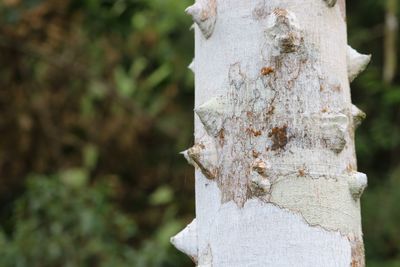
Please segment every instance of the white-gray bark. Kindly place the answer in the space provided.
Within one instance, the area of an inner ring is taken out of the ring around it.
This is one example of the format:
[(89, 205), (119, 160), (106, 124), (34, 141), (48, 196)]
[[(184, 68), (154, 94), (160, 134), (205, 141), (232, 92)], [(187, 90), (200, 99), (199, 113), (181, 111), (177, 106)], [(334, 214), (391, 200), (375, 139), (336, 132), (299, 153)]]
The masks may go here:
[(196, 94), (195, 145), (183, 153), (189, 162), (196, 167), (196, 219), (184, 230), (170, 240), (176, 247), (190, 256), (201, 267), (290, 266), (364, 266), (364, 256), (360, 212), (360, 197), (367, 183), (366, 175), (357, 171), (354, 142), (354, 131), (366, 115), (351, 103), (349, 83), (368, 65), (370, 57), (358, 53), (347, 44), (344, 0), (263, 0), (198, 0), (187, 11), (195, 20), (195, 59), (190, 68), (195, 72)]

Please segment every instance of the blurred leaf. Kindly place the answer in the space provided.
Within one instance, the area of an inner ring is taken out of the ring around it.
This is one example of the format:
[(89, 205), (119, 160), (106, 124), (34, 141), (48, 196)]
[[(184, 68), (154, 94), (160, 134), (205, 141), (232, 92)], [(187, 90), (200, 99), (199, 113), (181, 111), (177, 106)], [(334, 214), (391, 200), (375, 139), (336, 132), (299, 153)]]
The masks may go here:
[(149, 201), (151, 205), (160, 205), (167, 204), (173, 200), (173, 193), (172, 189), (168, 186), (161, 186), (163, 187), (159, 187), (155, 192), (150, 195)]
[(92, 144), (87, 144), (84, 148), (83, 152), (84, 154), (84, 167), (90, 170), (94, 169), (96, 166), (98, 158), (98, 150), (96, 146)]
[(117, 67), (114, 73), (115, 80), (119, 94), (123, 97), (131, 97), (134, 92), (135, 88), (132, 77), (130, 77), (121, 67)]
[(61, 172), (60, 173), (60, 180), (66, 185), (71, 187), (80, 188), (86, 185), (88, 181), (88, 174), (86, 169), (79, 168), (75, 168), (73, 169), (68, 169)]

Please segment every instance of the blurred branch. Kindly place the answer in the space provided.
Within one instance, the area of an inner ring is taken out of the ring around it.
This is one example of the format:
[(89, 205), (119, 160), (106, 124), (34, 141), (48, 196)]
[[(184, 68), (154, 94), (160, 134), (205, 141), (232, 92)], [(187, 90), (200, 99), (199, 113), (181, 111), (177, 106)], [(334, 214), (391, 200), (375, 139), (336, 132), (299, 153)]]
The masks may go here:
[(396, 75), (397, 63), (397, 47), (396, 42), (397, 44), (398, 26), (398, 21), (396, 11), (397, 13), (397, 0), (387, 0), (386, 5), (385, 31), (384, 42), (384, 59), (383, 74), (384, 82), (390, 85)]

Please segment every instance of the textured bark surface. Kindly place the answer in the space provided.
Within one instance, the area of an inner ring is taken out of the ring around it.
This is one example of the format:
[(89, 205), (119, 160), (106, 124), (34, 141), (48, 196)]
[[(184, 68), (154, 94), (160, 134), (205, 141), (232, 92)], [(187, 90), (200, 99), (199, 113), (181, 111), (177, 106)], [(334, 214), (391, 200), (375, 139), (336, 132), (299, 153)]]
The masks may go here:
[[(172, 240), (176, 247), (190, 255), (201, 266), (226, 267), (261, 266), (364, 266), (364, 261), (359, 200), (367, 182), (366, 174), (357, 172), (354, 143), (354, 131), (366, 115), (351, 103), (349, 83), (368, 65), (370, 57), (358, 53), (347, 45), (344, 1), (328, 0), (270, 0), (266, 1), (218, 0), (200, 0), (188, 10), (197, 24), (195, 32), (196, 43), (194, 63), (190, 67), (195, 72), (196, 92), (196, 109), (195, 145), (184, 153), (189, 162), (196, 167), (196, 216), (195, 231), (192, 224)], [(179, 242), (185, 238), (197, 243), (194, 250), (192, 243)], [(189, 232), (196, 232), (196, 238), (187, 238)]]

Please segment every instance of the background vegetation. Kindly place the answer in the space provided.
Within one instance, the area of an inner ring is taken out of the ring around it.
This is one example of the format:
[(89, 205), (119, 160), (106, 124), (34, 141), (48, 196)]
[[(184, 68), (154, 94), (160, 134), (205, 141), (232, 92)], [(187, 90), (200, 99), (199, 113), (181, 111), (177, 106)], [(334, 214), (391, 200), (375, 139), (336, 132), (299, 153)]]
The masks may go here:
[[(194, 217), (194, 194), (193, 171), (177, 153), (192, 145), (193, 74), (186, 69), (193, 55), (193, 35), (189, 31), (191, 20), (182, 12), (192, 1), (185, 0), (1, 0), (0, 5), (0, 255), (0, 267), (122, 267), (126, 266), (151, 267), (176, 267), (193, 266), (188, 259), (170, 246), (169, 237), (178, 231)], [(392, 83), (383, 82), (385, 1), (367, 0), (348, 0), (349, 43), (360, 51), (373, 54), (373, 60), (368, 70), (352, 84), (353, 100), (370, 116), (357, 132), (357, 145), (360, 170), (369, 174), (369, 187), (363, 198), (363, 224), (369, 266), (400, 266), (400, 128), (400, 76), (397, 72)]]

